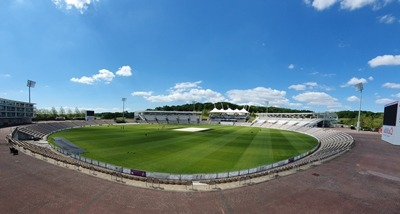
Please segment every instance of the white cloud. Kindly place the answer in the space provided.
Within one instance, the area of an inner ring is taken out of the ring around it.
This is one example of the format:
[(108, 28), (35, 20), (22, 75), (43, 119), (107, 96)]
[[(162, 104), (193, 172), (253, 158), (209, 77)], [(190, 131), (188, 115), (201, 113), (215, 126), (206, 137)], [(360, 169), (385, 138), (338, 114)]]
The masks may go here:
[(368, 82), (365, 78), (358, 78), (354, 77), (350, 79), (346, 84), (340, 86), (342, 87), (346, 87), (353, 86), (359, 83), (363, 83), (364, 84)]
[(290, 85), (288, 88), (290, 89), (297, 90), (297, 91), (309, 89), (309, 90), (313, 89), (313, 88), (318, 86), (319, 85), (315, 82), (307, 82), (302, 84)]
[(320, 89), (327, 91), (331, 91), (335, 89), (334, 88), (324, 85), (319, 85), (318, 83), (314, 82), (305, 82), (307, 83), (291, 85), (287, 88), (292, 89), (297, 91), (312, 90), (317, 88)]
[(92, 77), (83, 76), (79, 78), (76, 78), (74, 77), (70, 79), (73, 82), (85, 84), (91, 85), (95, 83), (96, 82), (104, 81), (107, 85), (108, 84), (112, 81), (115, 76), (113, 73), (105, 69), (100, 69), (97, 74), (90, 76)]
[(97, 81), (98, 80), (104, 80), (106, 82), (111, 82), (115, 76), (113, 73), (105, 69), (101, 69), (98, 74), (93, 75), (93, 79)]
[(303, 102), (310, 106), (324, 106), (329, 109), (333, 109), (336, 108), (341, 107), (341, 105), (337, 100), (337, 99), (323, 92), (306, 92), (301, 94), (300, 94), (293, 97), (296, 101)]
[[(324, 106), (329, 109), (335, 109), (343, 106), (337, 101), (337, 99), (323, 92), (307, 92), (293, 97), (297, 102), (291, 102), (286, 97), (286, 92), (270, 88), (260, 87), (249, 89), (235, 89), (227, 91), (225, 95), (210, 89), (202, 89), (200, 80), (195, 82), (185, 82), (177, 83), (168, 90), (166, 94), (159, 94), (157, 95), (150, 91), (149, 92), (143, 91), (132, 92), (131, 96), (140, 96), (151, 102), (184, 102), (188, 103), (193, 101), (202, 102), (218, 102), (225, 101), (241, 105), (253, 105), (264, 106), (267, 101), (269, 102), (268, 106), (275, 106), (301, 108), (306, 105), (311, 106)], [(308, 88), (315, 87), (320, 87), (316, 82), (307, 82), (301, 85), (303, 85)]]
[(289, 69), (291, 70), (295, 68), (295, 65), (293, 64), (289, 64), (288, 66), (288, 70)]
[(103, 81), (107, 84), (111, 83), (111, 81), (117, 76), (115, 75), (127, 77), (132, 75), (132, 71), (130, 67), (131, 66), (122, 66), (116, 71), (116, 75), (114, 73), (106, 69), (102, 69), (98, 71), (98, 73), (88, 77), (89, 76), (83, 76), (79, 78), (74, 77), (69, 80), (73, 82), (85, 84), (92, 85), (96, 82), (100, 82)]
[(391, 83), (387, 82), (389, 83), (385, 83), (381, 86), (385, 88), (400, 89), (400, 84), (395, 83)]
[(225, 101), (225, 99), (220, 93), (212, 91), (213, 90), (207, 89), (189, 89), (191, 90), (183, 91), (173, 91), (166, 95), (158, 95), (146, 97), (144, 97), (148, 100), (152, 102), (170, 102), (179, 101), (190, 102), (194, 100), (201, 102), (214, 102)]
[(153, 92), (131, 92), (132, 96), (141, 96), (145, 99), (151, 102), (170, 102), (179, 101), (190, 102), (194, 100), (200, 102), (216, 102), (225, 101), (224, 96), (217, 92), (213, 91), (210, 89), (202, 89), (199, 85), (201, 81), (195, 82), (186, 82), (174, 84), (176, 85), (170, 89), (168, 94), (164, 95), (153, 95)]
[(332, 77), (336, 75), (335, 73), (328, 73), (324, 74), (321, 74), (322, 77), (328, 77), (326, 78)]
[(392, 0), (304, 0), (303, 2), (308, 5), (310, 5), (316, 9), (317, 10), (321, 11), (327, 9), (331, 7), (337, 3), (340, 3), (340, 8), (346, 10), (354, 10), (359, 9), (363, 7), (371, 5), (375, 10), (379, 9), (383, 7), (392, 2)]
[(241, 90), (237, 89), (226, 91), (226, 97), (220, 93), (209, 89), (202, 89), (200, 85), (201, 81), (195, 82), (188, 82), (176, 83), (175, 86), (169, 89), (167, 94), (159, 95), (154, 95), (153, 92), (132, 92), (131, 95), (134, 96), (141, 96), (145, 99), (151, 102), (174, 102), (178, 101), (189, 102), (195, 101), (200, 102), (218, 102), (225, 101), (234, 103), (240, 105), (264, 105), (267, 100), (270, 106), (290, 106), (289, 100), (285, 97), (287, 92), (273, 89), (270, 88), (258, 87), (251, 89)]
[(85, 84), (91, 85), (95, 82), (93, 78), (91, 77), (83, 76), (79, 78), (72, 77), (74, 78), (69, 79), (73, 82)]
[(132, 75), (132, 68), (131, 70), (130, 66), (124, 66), (120, 67), (116, 73), (116, 75), (123, 76), (127, 77)]
[(347, 101), (352, 102), (358, 102), (361, 100), (356, 96), (351, 96), (347, 98)]
[(259, 87), (255, 87), (257, 88), (243, 90), (239, 90), (237, 89), (228, 91), (227, 94), (229, 103), (230, 102), (235, 103), (241, 105), (247, 104), (250, 105), (264, 105), (266, 101), (269, 101), (269, 105), (272, 106), (284, 106), (289, 105), (289, 100), (284, 96), (286, 96), (286, 92), (285, 91), (281, 91), (269, 88)]
[(375, 79), (371, 76), (369, 77), (368, 78), (369, 81), (373, 81)]
[(82, 14), (88, 9), (89, 5), (99, 1), (100, 0), (52, 0), (53, 4), (58, 8), (61, 9), (65, 8), (66, 10), (70, 10), (74, 8), (76, 9)]
[(315, 82), (307, 82), (304, 84), (310, 87), (315, 87), (319, 85)]
[(287, 88), (292, 89), (298, 91), (302, 90), (306, 90), (306, 85), (300, 84), (296, 84), (298, 85), (292, 85)]
[(202, 81), (198, 81), (196, 82), (184, 82), (175, 84), (175, 87), (174, 85), (173, 89), (180, 90), (184, 90), (192, 88), (199, 88)]
[(139, 96), (148, 97), (152, 96), (153, 92), (151, 91), (147, 91), (149, 92), (132, 92), (131, 95), (134, 96)]
[(395, 93), (394, 97), (400, 98), (400, 93), (396, 94)]
[(385, 98), (380, 98), (382, 99), (378, 99), (374, 102), (377, 104), (380, 104), (385, 105), (390, 103), (394, 101), (393, 99)]
[(386, 6), (388, 4), (394, 1), (395, 0), (376, 0), (373, 5), (373, 9), (376, 10), (381, 9), (381, 8)]
[(342, 0), (341, 3), (341, 8), (344, 9), (353, 10), (361, 8), (368, 5), (374, 4), (378, 0)]
[(373, 59), (371, 59), (368, 63), (370, 67), (375, 67), (389, 65), (400, 65), (400, 55), (385, 55), (381, 56), (378, 56)]
[(387, 24), (391, 24), (395, 22), (396, 21), (396, 17), (390, 14), (389, 14), (382, 16), (378, 17), (379, 22), (382, 23)]
[(307, 74), (312, 75), (314, 75), (312, 76), (317, 75), (318, 75), (325, 78), (329, 78), (334, 76), (337, 74), (333, 73), (321, 73), (317, 71), (313, 72)]
[(323, 10), (328, 8), (332, 6), (336, 3), (337, 3), (337, 0), (315, 0), (312, 2), (312, 6), (316, 9), (319, 10)]

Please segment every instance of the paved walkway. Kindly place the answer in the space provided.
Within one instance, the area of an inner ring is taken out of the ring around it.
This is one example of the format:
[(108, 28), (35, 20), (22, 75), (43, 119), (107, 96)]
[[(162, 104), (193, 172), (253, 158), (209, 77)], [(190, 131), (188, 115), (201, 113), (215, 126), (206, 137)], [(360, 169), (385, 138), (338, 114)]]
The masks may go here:
[[(195, 189), (200, 188), (211, 188), (207, 186), (197, 185), (184, 191), (170, 191), (128, 186), (119, 182), (112, 182), (104, 179), (100, 179), (95, 175), (82, 173), (73, 168), (68, 168), (21, 153), (16, 156), (10, 154), (7, 144), (3, 139), (10, 129), (0, 129), (0, 213), (142, 213), (146, 212), (155, 213), (400, 213), (400, 147), (384, 143), (376, 133), (366, 133), (350, 132), (356, 141), (353, 149), (341, 156), (324, 164), (286, 176), (271, 180), (267, 180), (257, 184), (240, 184), (240, 188), (202, 192)], [(155, 189), (159, 186), (153, 184)]]

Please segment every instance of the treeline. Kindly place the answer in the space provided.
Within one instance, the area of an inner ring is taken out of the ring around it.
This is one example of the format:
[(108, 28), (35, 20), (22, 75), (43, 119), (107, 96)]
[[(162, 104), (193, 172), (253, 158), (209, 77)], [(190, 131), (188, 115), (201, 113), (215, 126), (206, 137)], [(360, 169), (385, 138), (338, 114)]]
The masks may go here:
[[(376, 112), (366, 111), (361, 111), (360, 114), (360, 125), (363, 130), (369, 130), (376, 131), (383, 126), (383, 114), (382, 112), (374, 113)], [(344, 125), (357, 127), (358, 115), (358, 111), (338, 111), (340, 112), (336, 112), (338, 116), (339, 120), (339, 123)]]
[[(339, 118), (357, 118), (358, 116), (358, 111), (340, 111), (336, 112)], [(366, 111), (361, 111), (361, 115), (363, 115), (369, 117), (379, 117), (383, 115), (383, 113), (382, 112), (374, 113), (376, 112)]]
[(125, 111), (124, 114), (121, 112), (111, 112), (95, 113), (96, 117), (103, 119), (115, 119), (124, 117), (125, 118), (134, 118), (135, 115), (134, 112), (131, 112)]
[(64, 118), (69, 120), (72, 119), (84, 118), (85, 116), (85, 112), (84, 110), (80, 110), (76, 107), (75, 110), (69, 109), (65, 109), (61, 106), (58, 110), (54, 107), (53, 106), (50, 110), (48, 109), (36, 109), (35, 114), (36, 112), (36, 118), (33, 119), (37, 121), (55, 120), (59, 118)]
[[(208, 116), (210, 111), (215, 107), (219, 109), (245, 109), (250, 112), (251, 116), (254, 117), (256, 113), (310, 113), (313, 111), (305, 110), (299, 110), (275, 107), (255, 106), (239, 105), (227, 102), (220, 102), (218, 103), (197, 103), (178, 105), (157, 107), (153, 109), (148, 109), (146, 110), (167, 111), (201, 111), (206, 118)], [(53, 107), (50, 109), (36, 109), (36, 118), (33, 120), (40, 121), (63, 119), (68, 120), (85, 119), (85, 110), (81, 110), (76, 107), (74, 110), (61, 107), (57, 109)], [(383, 113), (381, 112), (361, 111), (361, 115), (360, 120), (362, 128), (368, 130), (375, 130), (382, 127), (383, 119)], [(356, 126), (358, 118), (358, 111), (338, 111), (337, 113), (339, 120), (339, 124), (350, 126)], [(95, 117), (98, 119), (108, 119), (121, 120), (121, 118), (135, 118), (134, 112), (125, 111), (124, 113), (120, 112), (109, 112), (95, 113)]]
[[(60, 120), (81, 120), (85, 119), (85, 110), (80, 110), (76, 107), (74, 110), (70, 109), (65, 109), (61, 106), (58, 110), (54, 107), (53, 106), (50, 110), (48, 109), (37, 109), (36, 112), (36, 117), (33, 119), (36, 121)], [(95, 113), (95, 117), (99, 119), (115, 119), (124, 117), (125, 118), (134, 118), (134, 112), (131, 112), (125, 111), (124, 114), (121, 112), (109, 112)]]
[(178, 105), (157, 107), (154, 109), (148, 109), (146, 110), (167, 111), (201, 111), (206, 114), (210, 111), (215, 107), (218, 109), (226, 109), (230, 108), (234, 110), (235, 109), (239, 109), (239, 110), (244, 108), (251, 113), (266, 113), (267, 111), (270, 113), (298, 113), (311, 112), (313, 111), (305, 110), (297, 110), (285, 108), (271, 107), (261, 106), (257, 106), (239, 105), (227, 102), (219, 102), (217, 103), (197, 103)]

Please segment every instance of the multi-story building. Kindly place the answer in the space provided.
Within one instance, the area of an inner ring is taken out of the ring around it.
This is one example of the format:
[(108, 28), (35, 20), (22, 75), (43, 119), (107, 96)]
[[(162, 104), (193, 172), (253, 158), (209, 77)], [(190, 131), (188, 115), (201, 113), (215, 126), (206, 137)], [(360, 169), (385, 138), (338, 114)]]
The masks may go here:
[(34, 105), (35, 104), (26, 102), (11, 100), (0, 98), (0, 127), (7, 126), (18, 125), (23, 124), (32, 123), (32, 119), (34, 116)]

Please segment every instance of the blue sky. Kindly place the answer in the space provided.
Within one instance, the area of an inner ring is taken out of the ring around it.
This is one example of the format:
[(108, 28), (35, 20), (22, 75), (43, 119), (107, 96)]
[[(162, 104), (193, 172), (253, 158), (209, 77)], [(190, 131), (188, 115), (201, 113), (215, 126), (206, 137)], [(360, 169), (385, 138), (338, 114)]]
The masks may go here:
[(31, 89), (31, 98), (38, 108), (93, 109), (98, 112), (122, 110), (122, 98), (126, 98), (125, 110), (134, 111), (166, 105), (177, 105), (194, 102), (214, 102), (225, 101), (243, 105), (266, 105), (298, 109), (306, 109), (318, 112), (325, 111), (358, 110), (360, 95), (353, 85), (362, 82), (364, 87), (361, 109), (382, 113), (384, 105), (400, 98), (400, 0), (254, 0), (250, 1), (234, 0), (205, 0), (201, 1), (171, 0), (1, 0), (0, 8), (0, 98), (28, 101), (28, 88), (25, 83), (29, 79), (37, 82), (35, 88)]

